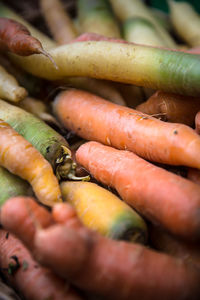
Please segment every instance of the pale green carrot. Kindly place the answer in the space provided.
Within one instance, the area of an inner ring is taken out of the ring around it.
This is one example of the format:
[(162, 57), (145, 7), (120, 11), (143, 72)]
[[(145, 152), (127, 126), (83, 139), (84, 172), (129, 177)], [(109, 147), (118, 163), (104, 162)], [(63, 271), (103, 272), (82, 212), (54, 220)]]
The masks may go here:
[(120, 31), (116, 20), (111, 9), (110, 4), (108, 0), (78, 0), (78, 13), (80, 28), (82, 32), (92, 32), (96, 33), (110, 37), (120, 37)]

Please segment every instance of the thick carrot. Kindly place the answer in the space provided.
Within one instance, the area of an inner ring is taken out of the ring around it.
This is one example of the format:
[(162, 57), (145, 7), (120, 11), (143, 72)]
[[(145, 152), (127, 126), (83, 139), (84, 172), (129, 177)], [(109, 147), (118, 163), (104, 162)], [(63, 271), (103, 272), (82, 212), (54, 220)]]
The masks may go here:
[(200, 268), (200, 261), (199, 244), (186, 243), (186, 242), (179, 240), (173, 236), (169, 234), (160, 228), (161, 227), (151, 225), (149, 229), (150, 233), (150, 244), (156, 249), (167, 254), (174, 256), (188, 262), (189, 263), (193, 264), (199, 268)]
[(30, 33), (26, 27), (20, 23), (11, 19), (0, 17), (0, 49), (4, 51), (8, 51), (16, 54), (22, 56), (28, 56), (34, 54), (42, 54), (50, 59), (51, 63), (53, 63), (55, 68), (58, 68), (57, 67), (54, 61), (48, 53), (44, 50), (40, 41), (33, 37), (32, 37)]
[(66, 127), (85, 139), (98, 141), (105, 144), (121, 149), (130, 150), (147, 159), (163, 163), (178, 165), (183, 165), (200, 168), (200, 160), (199, 156), (200, 148), (200, 137), (190, 128), (182, 124), (167, 123), (132, 109), (114, 104), (92, 94), (78, 90), (69, 90), (59, 94), (54, 103), (54, 111), (61, 123)]
[(49, 161), (53, 168), (58, 178), (64, 178), (77, 179), (74, 174), (75, 174), (76, 165), (73, 161), (71, 157), (71, 152), (69, 148), (68, 149), (68, 144), (64, 137), (54, 130), (49, 126), (39, 119), (33, 115), (18, 107), (9, 104), (1, 100), (0, 101), (0, 118), (4, 120), (8, 123), (20, 134), (28, 141)]
[(4, 121), (0, 120), (0, 165), (4, 167), (14, 174), (19, 176), (28, 181), (31, 185), (39, 201), (46, 205), (53, 206), (57, 202), (62, 201), (61, 194), (59, 186), (57, 179), (53, 173), (53, 170), (49, 163), (44, 158), (33, 146)]
[(19, 86), (18, 82), (17, 81), (12, 75), (7, 72), (5, 68), (3, 68), (0, 64), (0, 97), (6, 100), (12, 101), (13, 102), (17, 102), (23, 99), (27, 96), (27, 92), (24, 87)]
[(70, 300), (79, 300), (82, 298), (79, 295), (68, 286), (67, 286), (65, 281), (54, 275), (52, 271), (41, 266), (34, 260), (29, 252), (20, 241), (11, 234), (0, 228), (0, 266), (1, 270), (8, 281), (24, 296), (30, 300), (42, 300), (46, 299), (63, 300), (63, 299)]
[(72, 20), (71, 19), (60, 0), (40, 0), (40, 6), (45, 19), (50, 30), (55, 40), (58, 44), (66, 44), (77, 36), (77, 33)]
[(0, 198), (0, 207), (4, 204), (6, 200), (12, 197), (20, 195), (32, 195), (33, 193), (31, 188), (29, 184), (25, 181), (11, 173), (7, 170), (4, 168), (0, 167), (0, 191), (1, 189)]
[(128, 240), (128, 241), (145, 243), (147, 239), (147, 228), (145, 222), (138, 214), (111, 192), (91, 182), (62, 182), (60, 186), (61, 188), (63, 199), (75, 207), (76, 210), (79, 217), (86, 226), (100, 233), (105, 236), (115, 239)]
[(92, 0), (94, 1), (86, 0), (78, 0), (78, 16), (79, 20), (80, 28), (82, 32), (91, 32), (104, 35), (104, 36), (113, 37), (120, 37), (120, 30), (115, 17), (112, 11), (110, 4), (108, 0)]
[[(62, 277), (67, 278), (78, 287), (91, 292), (104, 296), (109, 299), (133, 300), (133, 298), (147, 300), (151, 299), (194, 300), (199, 299), (200, 292), (199, 283), (199, 272), (191, 266), (187, 265), (180, 261), (171, 257), (148, 249), (140, 245), (116, 241), (102, 237), (95, 233), (90, 231), (82, 226), (72, 209), (69, 205), (64, 204), (54, 207), (53, 215), (56, 220), (62, 224), (53, 225), (46, 229), (38, 229), (35, 235), (33, 249), (34, 256), (43, 264), (49, 267)], [(17, 215), (9, 230), (15, 230), (17, 220)], [(5, 221), (6, 217), (3, 207), (1, 213)], [(25, 223), (20, 226), (21, 233)], [(25, 237), (22, 233), (21, 238)], [(10, 208), (12, 203), (10, 200)]]
[(83, 166), (98, 180), (103, 183), (116, 189), (121, 197), (125, 201), (143, 215), (144, 215), (154, 223), (158, 223), (173, 233), (181, 236), (187, 239), (195, 240), (200, 238), (200, 217), (199, 213), (200, 201), (200, 187), (192, 182), (158, 167), (153, 165), (132, 153), (128, 151), (122, 151), (94, 142), (90, 142), (82, 145), (77, 151), (76, 156), (78, 162)]
[(196, 98), (192, 97), (179, 95), (170, 93), (166, 93), (161, 91), (157, 91), (145, 102), (136, 107), (136, 110), (140, 111), (147, 114), (154, 116), (164, 121), (166, 121), (185, 124), (189, 126), (193, 126), (195, 121), (195, 117), (196, 113), (200, 110), (200, 98)]

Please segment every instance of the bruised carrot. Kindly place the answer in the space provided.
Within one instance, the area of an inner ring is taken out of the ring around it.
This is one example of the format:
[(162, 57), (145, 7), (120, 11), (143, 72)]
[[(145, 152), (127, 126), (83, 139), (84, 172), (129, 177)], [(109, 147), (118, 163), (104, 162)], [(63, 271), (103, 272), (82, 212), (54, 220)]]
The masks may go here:
[(12, 197), (20, 195), (32, 195), (33, 193), (31, 188), (29, 184), (25, 181), (11, 173), (7, 170), (4, 168), (0, 167), (0, 192), (1, 190), (0, 197), (0, 208), (6, 200)]
[(200, 168), (200, 160), (199, 156), (200, 148), (200, 138), (192, 129), (185, 125), (181, 124), (167, 123), (132, 109), (114, 104), (87, 92), (78, 90), (67, 90), (59, 94), (56, 98), (54, 104), (54, 111), (61, 123), (67, 128), (83, 138), (89, 140), (94, 140), (120, 149), (132, 151), (146, 159), (168, 164), (177, 165), (183, 165)]
[(0, 65), (0, 97), (6, 100), (8, 100), (14, 102), (18, 102), (23, 99), (27, 96), (27, 92), (24, 87), (19, 86), (19, 85), (16, 79), (10, 74)]
[(0, 228), (0, 267), (5, 277), (26, 299), (35, 300), (41, 300), (48, 299), (61, 300), (65, 299), (74, 300), (79, 300), (82, 298), (67, 285), (65, 281), (54, 275), (52, 271), (39, 265), (32, 257), (28, 250), (24, 246), (21, 242), (8, 232)]
[(59, 0), (40, 0), (40, 6), (45, 19), (50, 30), (55, 40), (58, 44), (63, 44), (67, 43), (73, 39), (77, 36), (77, 33), (75, 28), (73, 24), (73, 22), (62, 4), (63, 3)]
[(151, 225), (149, 229), (150, 233), (150, 244), (156, 249), (167, 254), (174, 256), (188, 262), (189, 263), (193, 264), (199, 268), (200, 268), (200, 261), (199, 244), (189, 243), (187, 243), (184, 241), (179, 240), (173, 236), (169, 234), (160, 228), (161, 227)]
[(28, 181), (31, 185), (39, 201), (49, 206), (53, 206), (57, 202), (62, 201), (61, 194), (58, 182), (49, 163), (44, 158), (33, 146), (4, 121), (0, 119), (0, 165), (4, 167), (14, 174), (19, 176)]
[(75, 207), (77, 214), (84, 224), (91, 229), (95, 230), (103, 235), (111, 238), (131, 241), (145, 243), (147, 238), (147, 228), (145, 222), (138, 214), (111, 192), (91, 182), (73, 182), (67, 181), (60, 184), (63, 200), (68, 202)]
[(189, 126), (194, 126), (195, 117), (196, 113), (200, 110), (200, 98), (196, 98), (192, 97), (179, 95), (175, 94), (167, 93), (161, 91), (157, 91), (145, 102), (136, 107), (136, 110), (140, 111), (147, 114), (154, 116), (164, 121), (166, 121), (185, 124)]
[(116, 189), (122, 199), (154, 223), (158, 223), (173, 233), (187, 239), (196, 240), (200, 238), (200, 217), (199, 213), (200, 199), (200, 187), (188, 180), (149, 163), (131, 152), (127, 151), (117, 150), (111, 147), (105, 146), (95, 142), (90, 142), (83, 145), (77, 150), (76, 155), (77, 162), (81, 164), (87, 170), (99, 181)]
[(48, 53), (44, 50), (40, 41), (33, 37), (31, 35), (27, 28), (23, 25), (11, 19), (5, 18), (0, 17), (0, 49), (4, 51), (8, 51), (21, 56), (28, 56), (34, 54), (42, 54), (49, 58), (50, 60), (54, 65), (54, 67), (58, 68), (57, 67), (54, 61)]
[(81, 178), (76, 178), (75, 173), (76, 165), (73, 161), (71, 157), (71, 152), (69, 148), (66, 140), (61, 135), (35, 116), (18, 107), (9, 104), (1, 100), (0, 101), (0, 118), (4, 120), (9, 124), (20, 134), (28, 141), (49, 161), (53, 168), (58, 178), (68, 178), (76, 180)]
[[(62, 277), (70, 279), (73, 284), (82, 289), (104, 296), (109, 299), (115, 299), (132, 300), (133, 298), (146, 300), (153, 299), (173, 300), (177, 299), (184, 300), (186, 299), (195, 300), (199, 299), (200, 292), (199, 281), (199, 272), (191, 266), (187, 265), (180, 261), (169, 256), (155, 252), (137, 244), (116, 241), (102, 237), (95, 233), (83, 227), (70, 206), (65, 204), (53, 207), (53, 215), (60, 224), (50, 226), (46, 229), (37, 229), (31, 247), (36, 259), (53, 270)], [(18, 235), (24, 240), (24, 234), (22, 234), (25, 223), (23, 223), (18, 230)], [(17, 214), (15, 220), (10, 228), (11, 231), (16, 229), (17, 219)], [(6, 215), (2, 207), (1, 215), (6, 221)], [(8, 202), (12, 207), (12, 201), (7, 202), (7, 213), (8, 211)]]

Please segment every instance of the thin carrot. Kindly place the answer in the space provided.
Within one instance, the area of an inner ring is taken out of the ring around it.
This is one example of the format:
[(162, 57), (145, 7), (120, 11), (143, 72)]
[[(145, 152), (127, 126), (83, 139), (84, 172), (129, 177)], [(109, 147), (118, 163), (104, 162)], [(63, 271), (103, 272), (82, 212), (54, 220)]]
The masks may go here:
[(192, 97), (179, 95), (170, 93), (166, 93), (161, 91), (157, 91), (145, 102), (136, 107), (136, 110), (140, 111), (147, 114), (154, 116), (164, 121), (166, 121), (185, 124), (189, 126), (194, 126), (195, 117), (196, 113), (200, 110), (200, 98), (196, 98)]
[(66, 44), (77, 36), (77, 33), (75, 28), (71, 19), (60, 0), (40, 0), (40, 6), (45, 19), (50, 30), (55, 40), (58, 44)]
[(76, 165), (71, 156), (71, 152), (69, 148), (66, 140), (56, 131), (46, 124), (41, 120), (35, 116), (18, 107), (9, 104), (4, 101), (0, 100), (0, 118), (4, 120), (9, 124), (20, 134), (28, 141), (49, 161), (53, 168), (58, 178), (68, 178), (76, 180), (81, 178), (76, 178), (75, 173)]
[(168, 230), (175, 234), (187, 239), (195, 240), (200, 238), (200, 217), (199, 213), (200, 199), (200, 187), (192, 182), (156, 166), (151, 164), (143, 159), (128, 151), (117, 150), (111, 147), (105, 146), (95, 142), (89, 142), (81, 146), (76, 153), (76, 160), (85, 168), (98, 180), (104, 184), (115, 188), (124, 201), (135, 208), (139, 212), (155, 223), (159, 223)]
[(28, 181), (31, 185), (38, 199), (44, 204), (51, 206), (57, 202), (62, 201), (61, 194), (58, 182), (49, 163), (44, 158), (33, 146), (4, 121), (0, 120), (0, 165), (4, 167), (14, 174), (19, 176)]
[(51, 63), (53, 63), (55, 68), (57, 68), (56, 64), (50, 55), (44, 50), (40, 41), (33, 37), (31, 35), (27, 28), (23, 25), (18, 22), (11, 19), (0, 17), (0, 49), (4, 51), (8, 51), (17, 54), (21, 56), (28, 56), (34, 54), (42, 54), (50, 59)]
[[(199, 272), (195, 268), (169, 256), (155, 252), (137, 244), (116, 241), (102, 237), (95, 233), (83, 227), (70, 206), (65, 204), (54, 207), (53, 212), (54, 219), (56, 214), (56, 220), (62, 224), (53, 225), (45, 229), (37, 229), (35, 234), (33, 246), (32, 250), (36, 259), (53, 270), (61, 276), (68, 279), (79, 288), (101, 295), (109, 299), (132, 300), (133, 298), (146, 300), (153, 299), (173, 300), (177, 299), (181, 300), (186, 299), (195, 300), (199, 299), (200, 292), (199, 281)], [(15, 229), (17, 223), (17, 215), (9, 230)], [(20, 227), (21, 233), (25, 225), (24, 222)], [(1, 214), (6, 218), (3, 207)], [(22, 233), (21, 237), (23, 241), (24, 236)], [(13, 204), (10, 200), (10, 206)]]
[(17, 81), (12, 75), (7, 72), (5, 68), (3, 68), (0, 64), (0, 97), (6, 100), (8, 100), (14, 102), (18, 102), (23, 99), (27, 96), (27, 92), (24, 87), (19, 86), (18, 82)]
[(54, 111), (61, 123), (67, 128), (83, 138), (89, 140), (94, 140), (120, 149), (132, 151), (141, 156), (150, 160), (168, 164), (183, 165), (200, 168), (200, 160), (199, 156), (200, 148), (200, 138), (192, 129), (185, 125), (173, 123), (166, 123), (135, 110), (117, 105), (109, 102), (101, 98), (87, 92), (78, 90), (67, 90), (58, 95), (54, 103)]
[(34, 260), (29, 252), (20, 241), (7, 231), (0, 229), (0, 267), (5, 277), (26, 299), (35, 300), (41, 300), (48, 299), (61, 300), (65, 299), (74, 300), (80, 300), (81, 298), (76, 292), (66, 285), (66, 282), (58, 277), (50, 270), (41, 266)]

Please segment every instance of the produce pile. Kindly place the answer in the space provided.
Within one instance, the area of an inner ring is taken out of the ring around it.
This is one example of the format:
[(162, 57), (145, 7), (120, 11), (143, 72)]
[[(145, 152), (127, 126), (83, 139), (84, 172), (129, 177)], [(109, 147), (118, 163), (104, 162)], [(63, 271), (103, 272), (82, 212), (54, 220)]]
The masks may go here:
[(14, 1), (0, 1), (0, 299), (51, 300), (102, 300), (106, 299), (125, 300), (191, 300), (200, 299), (200, 137), (200, 17), (189, 3), (169, 0), (169, 16), (147, 6), (142, 0), (92, 0), (62, 1), (58, 0)]

